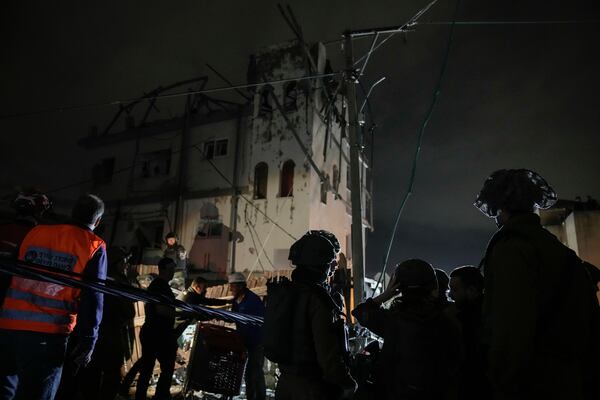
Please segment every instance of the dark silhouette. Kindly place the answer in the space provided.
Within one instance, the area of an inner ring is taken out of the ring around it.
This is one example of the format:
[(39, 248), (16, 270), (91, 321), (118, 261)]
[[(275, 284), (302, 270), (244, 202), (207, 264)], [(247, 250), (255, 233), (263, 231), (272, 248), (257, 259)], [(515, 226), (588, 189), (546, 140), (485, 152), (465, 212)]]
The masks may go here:
[[(146, 318), (140, 332), (140, 339), (142, 347), (142, 356), (139, 361), (140, 365), (140, 373), (135, 396), (136, 400), (146, 400), (149, 382), (157, 359), (161, 369), (154, 399), (170, 399), (170, 388), (175, 365), (177, 350), (177, 338), (174, 330), (175, 316), (175, 310), (169, 306), (147, 303), (145, 306)], [(168, 283), (173, 277), (176, 265), (172, 259), (165, 257), (159, 261), (159, 275), (152, 282), (148, 288), (149, 292), (176, 299)]]
[(530, 170), (497, 170), (485, 182), (475, 204), (485, 215), (496, 220), (499, 229), (490, 242), (484, 259), (485, 289), (484, 309), (486, 334), (489, 345), (489, 373), (495, 399), (600, 399), (599, 385), (598, 318), (599, 311), (591, 282), (585, 268), (575, 254), (541, 226), (539, 217), (533, 211), (538, 208), (549, 208), (556, 200), (556, 194), (541, 176)]
[[(362, 325), (384, 339), (383, 345), (376, 369), (375, 396), (379, 399), (397, 400), (406, 399), (448, 399), (453, 392), (452, 387), (457, 375), (461, 359), (461, 338), (458, 323), (441, 310), (436, 301), (438, 290), (436, 275), (433, 269), (427, 262), (420, 260), (408, 260), (398, 265), (390, 284), (382, 294), (361, 304), (352, 313)], [(381, 308), (383, 304), (399, 294), (400, 298), (395, 299), (389, 309)]]
[(294, 243), (290, 249), (289, 258), (296, 267), (292, 275), (292, 281), (273, 282), (268, 285), (267, 307), (265, 319), (265, 355), (271, 360), (279, 363), (281, 374), (276, 390), (276, 400), (305, 400), (350, 399), (356, 390), (356, 383), (350, 375), (345, 356), (346, 349), (343, 331), (343, 323), (340, 319), (338, 307), (332, 299), (324, 285), (336, 263), (336, 257), (340, 246), (336, 246), (337, 240), (331, 233), (322, 231), (311, 231)]
[(483, 345), (482, 338), (482, 315), (483, 293), (483, 276), (478, 268), (473, 266), (465, 266), (454, 269), (450, 274), (449, 297), (454, 301), (456, 312), (456, 317), (461, 325), (462, 331), (464, 354), (464, 360), (461, 370), (458, 387), (458, 398), (466, 400), (482, 400), (490, 398), (491, 394), (486, 372), (487, 367), (486, 358), (486, 349)]

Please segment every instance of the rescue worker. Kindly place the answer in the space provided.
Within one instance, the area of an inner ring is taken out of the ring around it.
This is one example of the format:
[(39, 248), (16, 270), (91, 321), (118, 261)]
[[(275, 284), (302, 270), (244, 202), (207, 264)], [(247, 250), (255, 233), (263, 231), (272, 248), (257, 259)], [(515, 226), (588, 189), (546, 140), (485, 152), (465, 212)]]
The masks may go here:
[(292, 245), (290, 249), (289, 258), (296, 267), (292, 274), (292, 280), (271, 284), (268, 289), (267, 314), (265, 318), (265, 344), (268, 348), (267, 356), (273, 361), (278, 362), (281, 373), (276, 390), (275, 398), (279, 400), (304, 400), (349, 399), (353, 396), (357, 388), (357, 384), (350, 374), (346, 359), (346, 347), (343, 322), (338, 307), (325, 287), (325, 283), (335, 267), (337, 251), (336, 243), (329, 232), (325, 235), (315, 230), (306, 234)]
[(487, 217), (494, 218), (499, 229), (489, 242), (484, 261), (484, 336), (489, 345), (489, 376), (491, 381), (494, 399), (600, 399), (600, 374), (598, 344), (598, 309), (590, 279), (578, 257), (540, 224), (540, 217), (534, 213), (537, 209), (547, 209), (556, 202), (557, 195), (544, 178), (535, 172), (527, 169), (504, 169), (493, 172), (485, 182), (474, 204)]
[[(56, 394), (65, 360), (80, 368), (89, 363), (95, 344), (99, 325), (102, 317), (103, 294), (90, 290), (82, 290), (46, 282), (14, 277), (8, 290), (5, 302), (0, 312), (0, 352), (3, 358), (0, 368), (0, 398), (4, 400), (16, 398), (52, 400)], [(20, 246), (19, 259), (31, 263), (78, 273), (94, 278), (104, 279), (106, 275), (106, 253), (104, 241), (92, 232), (100, 223), (104, 210), (104, 204), (100, 198), (90, 194), (79, 197), (72, 211), (72, 224), (38, 225), (29, 231)], [(80, 342), (65, 356), (69, 335), (77, 325)]]
[(450, 287), (449, 296), (454, 302), (456, 310), (456, 317), (461, 325), (464, 351), (464, 360), (461, 370), (458, 387), (459, 399), (470, 400), (481, 400), (490, 398), (491, 394), (486, 373), (487, 365), (485, 351), (482, 341), (483, 276), (478, 268), (474, 266), (462, 266), (453, 270), (450, 275)]
[[(224, 306), (232, 303), (232, 300), (219, 299), (206, 297), (207, 280), (201, 277), (196, 277), (192, 282), (189, 288), (188, 288), (177, 296), (177, 299), (189, 304), (194, 305), (217, 306)], [(181, 336), (187, 327), (191, 324), (193, 320), (198, 319), (197, 315), (191, 315), (191, 313), (183, 312), (179, 311), (176, 320), (175, 332), (177, 337)]]
[(166, 247), (163, 254), (163, 257), (171, 258), (175, 263), (176, 265), (174, 278), (183, 280), (184, 282), (187, 277), (187, 267), (186, 262), (187, 258), (187, 252), (184, 246), (178, 243), (178, 235), (174, 232), (169, 232), (165, 237)]
[[(105, 296), (103, 318), (100, 326), (98, 340), (89, 366), (81, 373), (81, 390), (85, 400), (113, 400), (117, 395), (121, 379), (121, 369), (131, 354), (128, 330), (135, 316), (135, 307), (131, 301), (113, 296)], [(110, 247), (108, 251), (108, 277), (116, 282), (129, 286), (129, 282), (125, 274), (131, 254), (120, 247)]]
[(210, 298), (206, 296), (206, 292), (208, 281), (201, 277), (196, 277), (192, 282), (189, 288), (188, 288), (177, 297), (181, 301), (194, 305), (220, 306), (224, 306), (232, 303), (232, 300), (218, 299), (214, 298)]
[[(140, 365), (139, 377), (135, 396), (135, 400), (147, 400), (147, 392), (155, 363), (158, 359), (161, 372), (156, 388), (155, 400), (170, 399), (170, 388), (175, 366), (177, 350), (177, 338), (174, 330), (175, 310), (169, 306), (151, 303), (146, 303), (145, 308), (146, 320), (140, 331), (140, 339), (142, 347), (142, 356), (139, 361)], [(158, 263), (159, 274), (151, 283), (148, 288), (148, 292), (175, 300), (175, 296), (168, 283), (173, 277), (176, 266), (173, 259), (164, 257)]]
[[(51, 203), (47, 196), (37, 191), (30, 191), (26, 192), (19, 192), (15, 198), (11, 203), (11, 207), (16, 213), (16, 218), (12, 221), (0, 224), (0, 257), (7, 259), (17, 259), (19, 246), (26, 235), (30, 230), (38, 224), (40, 219), (45, 212), (51, 208)], [(7, 290), (10, 285), (11, 279), (11, 275), (0, 274), (0, 306), (2, 305)]]
[[(264, 363), (264, 352), (262, 340), (262, 327), (237, 324), (237, 330), (240, 334), (246, 347), (248, 353), (248, 357), (244, 379), (246, 386), (246, 398), (249, 400), (264, 400), (266, 396), (266, 387), (263, 369)], [(265, 308), (261, 298), (247, 288), (245, 275), (238, 272), (229, 275), (228, 280), (230, 290), (233, 296), (232, 311), (244, 314), (263, 317), (265, 313)]]
[[(382, 294), (359, 305), (352, 313), (363, 326), (383, 338), (384, 342), (376, 369), (376, 377), (375, 388), (378, 399), (395, 400), (409, 399), (414, 400), (446, 399), (450, 397), (461, 360), (461, 347), (460, 328), (457, 322), (441, 310), (436, 303), (438, 289), (436, 275), (431, 265), (422, 260), (415, 259), (405, 261), (398, 265), (389, 285)], [(387, 310), (381, 305), (399, 295)]]

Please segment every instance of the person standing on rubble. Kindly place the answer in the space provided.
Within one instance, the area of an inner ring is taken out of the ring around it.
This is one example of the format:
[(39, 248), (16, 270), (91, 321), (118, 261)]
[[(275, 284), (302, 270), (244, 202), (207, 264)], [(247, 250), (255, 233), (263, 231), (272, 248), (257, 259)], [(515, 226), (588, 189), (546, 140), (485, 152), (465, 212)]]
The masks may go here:
[[(264, 363), (263, 334), (262, 327), (251, 326), (238, 324), (237, 329), (241, 335), (248, 352), (248, 359), (245, 373), (246, 393), (247, 400), (264, 400), (266, 396), (266, 387), (263, 369)], [(265, 308), (261, 299), (247, 287), (246, 278), (242, 273), (237, 272), (229, 275), (228, 280), (229, 285), (233, 298), (232, 311), (255, 316), (263, 317), (265, 312)]]
[[(80, 369), (89, 363), (95, 344), (102, 315), (103, 295), (92, 290), (67, 287), (57, 284), (14, 277), (8, 290), (5, 301), (0, 312), (0, 353), (3, 359), (0, 365), (0, 399), (5, 400), (13, 399), (44, 400), (53, 400), (59, 385), (64, 362), (68, 362)], [(106, 253), (104, 241), (93, 233), (104, 213), (104, 204), (100, 198), (90, 194), (79, 197), (72, 211), (72, 224), (38, 225), (28, 232), (20, 246), (19, 259), (26, 262), (77, 273), (97, 279), (106, 279)], [(79, 341), (67, 355), (67, 341), (75, 328), (78, 332)]]
[[(149, 384), (156, 360), (160, 365), (160, 375), (156, 389), (155, 400), (161, 400), (170, 399), (170, 388), (174, 371), (177, 352), (177, 338), (174, 330), (175, 316), (175, 309), (170, 306), (152, 303), (146, 303), (145, 308), (146, 320), (140, 331), (140, 339), (142, 347), (142, 356), (139, 361), (140, 365), (140, 372), (135, 396), (135, 400), (146, 400)], [(176, 266), (172, 259), (165, 257), (158, 262), (158, 277), (153, 280), (148, 288), (148, 292), (175, 300), (175, 296), (169, 284), (173, 277)]]
[(342, 318), (338, 307), (324, 285), (336, 266), (337, 249), (331, 233), (322, 231), (310, 231), (292, 245), (290, 249), (289, 258), (296, 267), (292, 274), (291, 282), (286, 280), (269, 283), (265, 321), (265, 349), (267, 358), (278, 363), (281, 373), (276, 390), (275, 398), (279, 400), (308, 400), (351, 399), (357, 388), (357, 384), (350, 374), (346, 359), (346, 347)]
[(585, 266), (575, 253), (542, 226), (536, 210), (549, 208), (556, 202), (557, 196), (551, 186), (536, 172), (525, 169), (503, 169), (494, 172), (486, 180), (474, 204), (486, 216), (495, 220), (499, 229), (490, 240), (483, 263), (484, 271), (484, 339), (489, 347), (488, 358), (490, 378), (494, 399), (600, 399), (600, 375), (599, 320), (600, 312), (595, 296), (595, 289)]
[[(438, 290), (436, 274), (430, 264), (422, 260), (414, 259), (405, 261), (398, 265), (389, 285), (382, 294), (359, 305), (351, 312), (361, 324), (384, 340), (376, 372), (375, 390), (378, 399), (395, 400), (418, 400), (447, 399), (451, 397), (462, 355), (460, 329), (458, 322), (442, 310), (437, 303)], [(381, 305), (393, 299), (393, 304), (387, 309)]]
[(178, 235), (174, 232), (169, 232), (165, 237), (166, 247), (163, 254), (163, 257), (170, 258), (173, 260), (176, 266), (175, 271), (174, 278), (185, 280), (187, 277), (187, 252), (184, 246), (178, 243)]

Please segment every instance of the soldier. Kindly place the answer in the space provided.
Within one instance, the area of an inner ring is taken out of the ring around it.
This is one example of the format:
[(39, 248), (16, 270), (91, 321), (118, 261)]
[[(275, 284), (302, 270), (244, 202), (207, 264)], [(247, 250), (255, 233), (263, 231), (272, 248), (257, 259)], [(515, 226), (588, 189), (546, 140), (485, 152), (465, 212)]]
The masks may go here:
[(489, 345), (489, 374), (495, 399), (600, 399), (598, 356), (598, 307), (594, 297), (594, 288), (581, 260), (555, 237), (541, 226), (539, 216), (534, 213), (536, 209), (544, 209), (553, 205), (557, 198), (556, 193), (540, 175), (527, 169), (502, 169), (494, 172), (485, 182), (474, 205), (487, 216), (494, 219), (499, 229), (489, 243), (484, 262), (484, 334)]
[(344, 342), (343, 321), (341, 321), (339, 309), (324, 286), (336, 259), (336, 247), (330, 236), (319, 231), (313, 231), (308, 233), (291, 246), (289, 258), (296, 267), (292, 274), (292, 281), (269, 285), (265, 323), (265, 351), (268, 359), (279, 363), (281, 374), (276, 390), (276, 400), (305, 400), (344, 399), (351, 398), (358, 386), (350, 374), (345, 359), (346, 346)]
[[(461, 347), (460, 328), (455, 320), (442, 311), (437, 303), (438, 289), (436, 275), (431, 265), (422, 260), (415, 259), (405, 261), (397, 266), (390, 284), (382, 294), (359, 305), (352, 313), (362, 325), (384, 339), (384, 344), (379, 357), (375, 384), (378, 398), (389, 400), (416, 400), (447, 399), (451, 393), (461, 359)], [(381, 305), (399, 295), (388, 310)]]

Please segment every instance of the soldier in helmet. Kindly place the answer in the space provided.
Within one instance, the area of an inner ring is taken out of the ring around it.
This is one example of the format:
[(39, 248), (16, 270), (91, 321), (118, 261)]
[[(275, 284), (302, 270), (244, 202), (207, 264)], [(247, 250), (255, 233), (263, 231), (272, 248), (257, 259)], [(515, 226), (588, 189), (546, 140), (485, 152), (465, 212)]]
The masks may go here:
[(494, 218), (499, 229), (490, 240), (483, 264), (484, 269), (483, 332), (488, 347), (489, 375), (495, 399), (596, 399), (600, 398), (600, 378), (598, 336), (600, 332), (597, 304), (594, 300), (594, 289), (589, 276), (578, 256), (542, 226), (535, 210), (549, 208), (556, 202), (557, 196), (551, 186), (536, 172), (525, 169), (504, 169), (493, 172), (485, 181), (474, 205), (488, 217)]
[(351, 398), (356, 390), (356, 383), (350, 374), (345, 359), (345, 346), (343, 334), (337, 322), (340, 317), (339, 311), (324, 285), (335, 264), (337, 252), (337, 240), (331, 233), (322, 231), (311, 231), (294, 243), (290, 249), (289, 258), (296, 267), (292, 274), (292, 280), (278, 284), (271, 284), (268, 288), (267, 309), (265, 317), (265, 351), (267, 358), (279, 364), (281, 374), (276, 391), (276, 400), (301, 400), (344, 399)]
[[(377, 398), (391, 400), (409, 399), (414, 400), (447, 399), (450, 395), (461, 359), (461, 347), (460, 328), (457, 322), (441, 310), (437, 303), (437, 295), (438, 289), (436, 275), (432, 266), (423, 260), (414, 259), (403, 262), (397, 266), (390, 284), (382, 294), (359, 305), (352, 313), (362, 325), (385, 340), (378, 361), (375, 384), (377, 393)], [(397, 296), (388, 310), (381, 305)]]
[(165, 237), (165, 242), (166, 246), (162, 257), (171, 258), (175, 262), (176, 266), (175, 271), (174, 278), (183, 279), (184, 281), (187, 277), (187, 258), (187, 252), (184, 246), (179, 243), (177, 234), (174, 232), (169, 232)]

